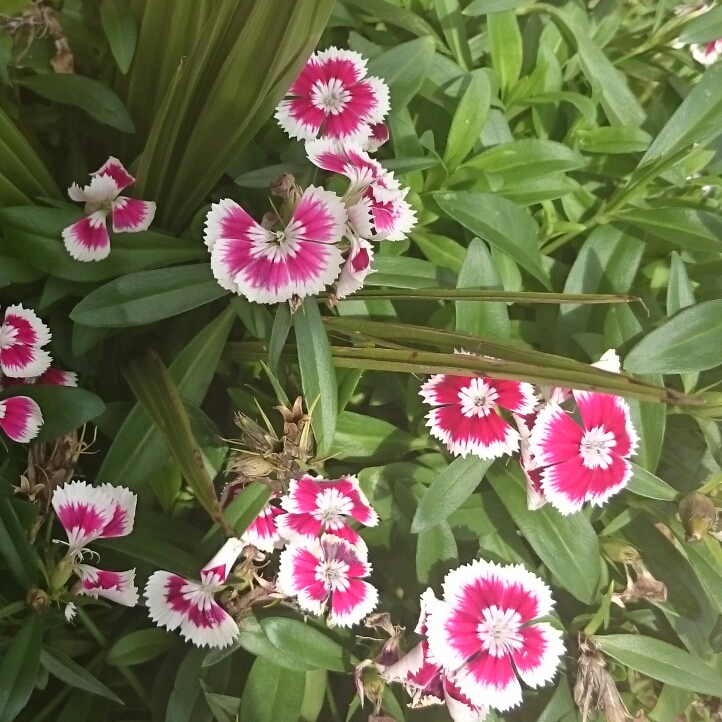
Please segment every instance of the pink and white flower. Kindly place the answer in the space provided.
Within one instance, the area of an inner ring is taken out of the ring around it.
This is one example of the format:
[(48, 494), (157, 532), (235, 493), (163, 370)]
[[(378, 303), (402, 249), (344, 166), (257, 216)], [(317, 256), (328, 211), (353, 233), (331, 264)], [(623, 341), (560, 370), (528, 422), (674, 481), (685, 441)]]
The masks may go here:
[(35, 312), (20, 305), (12, 305), (6, 309), (3, 322), (0, 328), (0, 370), (5, 377), (24, 378), (34, 377), (44, 373), (50, 366), (51, 358), (48, 352), (41, 348), (51, 341), (51, 331), (40, 319)]
[(522, 699), (522, 690), (519, 678), (531, 687), (539, 687), (553, 680), (564, 648), (560, 632), (547, 623), (534, 621), (551, 613), (553, 602), (550, 590), (540, 579), (520, 565), (500, 566), (481, 559), (448, 572), (443, 584), (444, 597), (430, 605), (426, 624), (429, 649), (433, 658), (443, 669), (446, 675), (471, 704), (481, 708), (485, 705), (502, 712), (518, 705)]
[(284, 516), (285, 512), (275, 504), (269, 502), (246, 530), (241, 537), (242, 541), (247, 545), (251, 545), (264, 552), (269, 553), (284, 546), (286, 542), (279, 531), (277, 521), (280, 516)]
[(291, 481), (288, 495), (281, 499), (281, 505), (287, 513), (277, 517), (276, 522), (281, 535), (294, 542), (315, 540), (321, 533), (327, 532), (344, 539), (360, 549), (365, 550), (365, 544), (357, 532), (348, 525), (347, 520), (353, 519), (368, 527), (375, 526), (378, 522), (378, 516), (359, 486), (358, 479), (354, 476), (346, 476), (336, 480), (327, 480), (305, 475), (299, 479)]
[(389, 129), (387, 125), (383, 123), (378, 123), (370, 126), (370, 134), (364, 144), (364, 149), (370, 152), (373, 152), (386, 143), (390, 136)]
[(531, 452), (530, 442), (531, 430), (538, 414), (534, 413), (526, 416), (513, 415), (520, 435), (520, 453), (519, 462), (526, 479), (527, 497), (527, 506), (529, 510), (539, 509), (547, 503), (542, 487), (542, 479), (541, 468)]
[(331, 534), (325, 534), (319, 539), (315, 539), (305, 545), (294, 544), (286, 548), (281, 554), (277, 587), (280, 592), (288, 596), (296, 596), (301, 609), (321, 617), (328, 608), (328, 626), (350, 627), (364, 619), (376, 606), (378, 601), (378, 591), (369, 583), (362, 580), (371, 574), (371, 565), (359, 556), (359, 551), (346, 540)]
[(91, 183), (83, 188), (74, 183), (68, 190), (68, 194), (72, 201), (85, 203), (86, 217), (64, 229), (62, 235), (67, 251), (77, 261), (100, 261), (110, 254), (110, 239), (106, 223), (109, 215), (111, 219), (112, 229), (116, 233), (145, 231), (150, 226), (155, 214), (156, 206), (154, 202), (129, 198), (119, 193), (136, 181), (116, 158), (110, 157), (99, 170), (91, 174)]
[(337, 139), (367, 140), (371, 132), (370, 126), (381, 122), (389, 111), (389, 90), (385, 83), (378, 77), (367, 77), (366, 60), (357, 52), (331, 47), (312, 56), (299, 76), (288, 91), (288, 97), (279, 104), (275, 116), (282, 128), (293, 138), (308, 140), (321, 136)]
[(157, 571), (149, 578), (145, 592), (150, 617), (157, 624), (171, 631), (178, 629), (183, 637), (199, 647), (205, 646), (221, 648), (230, 645), (240, 632), (235, 621), (215, 599), (215, 595), (223, 589), (236, 561), (245, 544), (240, 539), (230, 538), (219, 551), (200, 571), (200, 582), (189, 580), (168, 571)]
[(134, 582), (135, 570), (120, 572), (102, 570), (82, 563), (86, 555), (95, 554), (86, 548), (88, 544), (98, 539), (116, 538), (130, 534), (133, 528), (137, 498), (135, 494), (126, 488), (107, 484), (97, 487), (92, 486), (83, 481), (74, 481), (55, 490), (52, 499), (52, 504), (57, 516), (67, 535), (68, 552), (59, 566), (64, 566), (77, 575), (79, 580), (72, 589), (73, 593), (106, 598), (127, 606), (136, 606), (138, 595)]
[(621, 397), (584, 391), (575, 391), (574, 395), (581, 417), (581, 425), (559, 406), (552, 404), (546, 406), (539, 413), (530, 437), (530, 448), (538, 466), (542, 467), (542, 488), (547, 499), (563, 514), (570, 514), (580, 510), (585, 502), (600, 506), (626, 485), (633, 473), (629, 459), (638, 445), (638, 436), (632, 424), (628, 405)]
[[(410, 708), (416, 708), (445, 704), (454, 722), (483, 722), (488, 712), (487, 706), (475, 706), (446, 674), (443, 668), (435, 659), (429, 649), (428, 643), (426, 638), (414, 648), (392, 665), (387, 666), (381, 670), (382, 677), (388, 682), (400, 682), (411, 698)], [(416, 634), (427, 635), (426, 618), (430, 607), (437, 601), (431, 589), (427, 589), (421, 596), (421, 615), (415, 630)]]
[(352, 237), (349, 252), (338, 279), (335, 284), (335, 297), (340, 300), (348, 296), (362, 288), (366, 278), (369, 274), (374, 272), (371, 266), (374, 254), (371, 244), (366, 240)]
[(319, 293), (338, 278), (343, 259), (340, 250), (334, 245), (343, 237), (347, 216), (342, 202), (334, 193), (311, 185), (304, 192), (287, 226), (282, 230), (274, 231), (264, 227), (255, 221), (234, 201), (225, 199), (213, 205), (206, 219), (205, 242), (211, 254), (211, 268), (216, 279), (222, 287), (258, 303), (273, 303), (287, 301), (296, 296), (301, 298)]
[(452, 454), (465, 456), (471, 452), (483, 459), (494, 459), (518, 451), (520, 435), (498, 412), (499, 407), (520, 416), (524, 416), (532, 413), (537, 403), (533, 388), (529, 383), (500, 380), (478, 376), (469, 377), (439, 374), (433, 376), (422, 385), (420, 392), (425, 402), (434, 407), (427, 415), (427, 423), (433, 436), (443, 442)]
[(33, 399), (23, 396), (13, 396), (0, 401), (0, 427), (11, 440), (20, 443), (28, 443), (37, 436), (44, 419), (39, 406)]
[(708, 67), (715, 63), (722, 55), (722, 39), (720, 39), (704, 44), (692, 44), (690, 47), (690, 53), (695, 60), (706, 67)]
[(77, 374), (73, 372), (51, 367), (41, 374), (37, 376), (25, 378), (15, 378), (4, 376), (0, 372), (0, 389), (5, 389), (23, 385), (49, 385), (77, 387)]
[(385, 169), (356, 143), (319, 139), (306, 143), (307, 154), (312, 163), (325, 170), (343, 175), (351, 181), (343, 199), (347, 208), (349, 223), (353, 235), (370, 240), (382, 240), (399, 241), (405, 239), (416, 224), (415, 213), (405, 198), (409, 188), (402, 188), (393, 174)]

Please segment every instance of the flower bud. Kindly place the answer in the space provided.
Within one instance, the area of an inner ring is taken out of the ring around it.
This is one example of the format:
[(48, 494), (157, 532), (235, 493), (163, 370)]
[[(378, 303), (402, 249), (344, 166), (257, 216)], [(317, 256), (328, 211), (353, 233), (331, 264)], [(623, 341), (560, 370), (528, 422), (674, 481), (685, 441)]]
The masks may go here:
[(26, 606), (31, 610), (38, 613), (43, 612), (47, 609), (50, 603), (48, 595), (46, 592), (38, 588), (32, 588), (26, 593), (25, 602)]
[(717, 510), (711, 499), (704, 495), (697, 492), (693, 492), (682, 498), (678, 505), (679, 514), (685, 530), (685, 538), (688, 543), (694, 543), (699, 541), (709, 532), (717, 517)]

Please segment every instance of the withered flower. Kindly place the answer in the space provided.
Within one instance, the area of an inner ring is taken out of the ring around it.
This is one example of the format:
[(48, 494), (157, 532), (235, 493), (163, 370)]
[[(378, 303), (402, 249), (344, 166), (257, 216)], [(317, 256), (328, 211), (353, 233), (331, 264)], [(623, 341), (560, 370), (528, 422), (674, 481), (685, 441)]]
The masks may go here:
[(399, 626), (393, 625), (389, 613), (375, 613), (368, 616), (364, 622), (364, 626), (370, 629), (381, 630), (387, 634), (388, 638), (383, 643), (380, 650), (373, 660), (383, 667), (389, 666), (398, 661), (401, 655), (401, 642), (405, 629)]
[(583, 722), (587, 722), (591, 710), (597, 710), (603, 713), (607, 722), (624, 722), (632, 717), (622, 699), (611, 675), (606, 668), (606, 663), (603, 656), (595, 646), (587, 639), (580, 637), (579, 642), (580, 656), (578, 662), (577, 676), (574, 687), (574, 700), (582, 715)]
[(705, 535), (711, 531), (716, 522), (717, 516), (717, 510), (714, 503), (709, 497), (697, 492), (692, 492), (681, 499), (678, 506), (679, 515), (685, 530), (685, 538), (688, 543), (694, 543), (700, 541)]
[[(625, 602), (642, 599), (652, 602), (662, 602), (667, 600), (667, 589), (665, 584), (655, 578), (647, 568), (636, 548), (624, 541), (610, 537), (602, 537), (601, 544), (604, 554), (613, 561), (624, 564), (627, 580), (627, 587), (621, 592), (613, 594), (612, 601), (624, 607)], [(630, 574), (630, 566), (634, 573), (635, 579), (633, 580)]]

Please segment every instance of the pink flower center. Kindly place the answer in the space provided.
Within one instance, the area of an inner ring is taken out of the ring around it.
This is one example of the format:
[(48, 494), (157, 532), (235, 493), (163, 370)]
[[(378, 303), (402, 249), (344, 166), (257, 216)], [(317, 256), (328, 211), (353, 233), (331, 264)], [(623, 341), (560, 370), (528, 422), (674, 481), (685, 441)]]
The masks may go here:
[(345, 517), (350, 515), (352, 510), (352, 502), (339, 491), (336, 489), (326, 489), (318, 495), (316, 501), (317, 507), (312, 514), (315, 518), (319, 520), (328, 528), (335, 529), (343, 525)]
[(349, 568), (347, 563), (337, 559), (323, 561), (317, 570), (316, 575), (317, 580), (323, 582), (325, 586), (329, 591), (344, 590), (348, 588), (348, 574)]
[(342, 81), (336, 78), (333, 78), (326, 82), (319, 81), (315, 84), (311, 94), (311, 101), (313, 105), (327, 114), (336, 115), (341, 113), (351, 98), (350, 92), (346, 89)]
[(500, 657), (521, 648), (523, 641), (520, 631), (521, 623), (521, 618), (518, 612), (512, 609), (503, 610), (495, 605), (482, 610), (482, 620), (478, 626), (477, 632), (481, 641), (483, 649), (493, 656)]
[(610, 451), (617, 444), (613, 432), (606, 432), (602, 426), (597, 426), (585, 432), (580, 445), (580, 451), (584, 465), (588, 468), (593, 469), (599, 467), (606, 469), (611, 463), (612, 459)]
[(483, 379), (473, 378), (468, 386), (459, 391), (459, 397), (462, 407), (462, 413), (468, 417), (483, 417), (487, 415), (495, 408), (498, 395), (495, 389), (491, 388)]

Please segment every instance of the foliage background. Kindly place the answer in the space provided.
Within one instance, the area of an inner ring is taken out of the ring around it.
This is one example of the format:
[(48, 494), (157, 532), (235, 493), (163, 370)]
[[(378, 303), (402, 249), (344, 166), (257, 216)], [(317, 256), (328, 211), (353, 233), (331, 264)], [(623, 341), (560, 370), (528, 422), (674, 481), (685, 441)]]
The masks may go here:
[[(413, 628), (419, 593), (451, 567), (476, 557), (524, 563), (544, 576), (554, 590), (569, 656), (554, 687), (530, 693), (523, 709), (507, 718), (556, 722), (578, 717), (571, 695), (579, 630), (592, 629), (630, 710), (658, 722), (716, 718), (722, 686), (722, 551), (713, 537), (688, 545), (675, 514), (678, 495), (701, 489), (714, 497), (722, 472), (718, 386), (722, 343), (720, 175), (722, 168), (722, 63), (704, 70), (672, 41), (703, 42), (722, 35), (719, 6), (704, 15), (678, 15), (672, 2), (453, 0), (69, 0), (51, 4), (73, 57), (76, 73), (53, 73), (57, 37), (35, 26), (0, 31), (0, 292), (4, 304), (20, 300), (38, 311), (52, 327), (54, 359), (80, 374), (80, 389), (33, 388), (47, 420), (41, 441), (50, 441), (85, 424), (92, 453), (81, 456), (79, 472), (92, 481), (127, 485), (141, 496), (140, 510), (132, 537), (103, 544), (103, 553), (121, 568), (136, 564), (140, 584), (157, 567), (192, 576), (220, 540), (202, 506), (215, 512), (211, 483), (218, 489), (236, 409), (258, 418), (257, 402), (272, 419), (279, 394), (313, 401), (318, 455), (329, 475), (355, 472), (383, 522), (365, 533), (384, 610), (398, 623)], [(71, 628), (56, 608), (38, 614), (25, 606), (26, 590), (44, 584), (36, 556), (46, 559), (54, 531), (47, 523), (35, 548), (26, 541), (38, 508), (12, 492), (27, 464), (23, 448), (4, 449), (0, 503), (0, 655), (0, 720), (227, 722), (239, 711), (242, 722), (362, 719), (348, 672), (373, 644), (270, 608), (249, 619), (232, 654), (207, 654), (150, 625), (144, 610), (90, 605)], [(228, 297), (210, 275), (201, 227), (209, 202), (228, 195), (262, 216), (271, 179), (288, 170), (304, 185), (315, 178), (300, 144), (288, 141), (269, 116), (317, 43), (355, 48), (392, 87), (391, 140), (379, 155), (408, 185), (421, 223), (408, 242), (382, 244), (365, 290), (330, 311), (310, 300), (296, 316)], [(426, 431), (418, 390), (423, 373), (457, 364), (450, 354), (460, 344), (507, 361), (504, 372), (521, 379), (617, 391), (629, 397), (642, 441), (631, 486), (605, 507), (564, 518), (548, 507), (530, 513), (516, 462), (450, 461)], [(67, 257), (59, 233), (81, 213), (65, 202), (64, 190), (110, 156), (118, 155), (138, 176), (136, 195), (159, 202), (153, 231), (115, 238), (108, 260), (82, 265)], [(609, 607), (610, 586), (626, 583), (613, 540), (631, 543), (668, 590), (668, 601)], [(150, 346), (160, 354), (173, 381), (167, 394), (145, 385), (143, 365), (127, 366)], [(207, 462), (201, 471), (188, 468), (186, 444), (168, 445), (157, 422), (189, 427)], [(613, 346), (636, 379), (614, 379), (564, 359), (589, 362)], [(386, 708), (396, 719), (445, 720), (440, 708), (410, 713), (387, 691)], [(235, 508), (233, 523), (240, 532), (263, 498), (252, 486)], [(619, 295), (616, 303), (589, 305), (573, 297), (549, 299), (546, 293)], [(481, 289), (514, 293), (494, 301), (464, 300), (454, 289)], [(0, 3), (8, 17), (28, 9), (22, 0)], [(160, 419), (145, 410), (159, 403)]]

